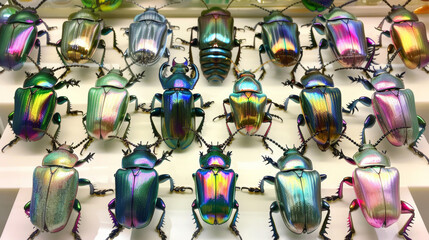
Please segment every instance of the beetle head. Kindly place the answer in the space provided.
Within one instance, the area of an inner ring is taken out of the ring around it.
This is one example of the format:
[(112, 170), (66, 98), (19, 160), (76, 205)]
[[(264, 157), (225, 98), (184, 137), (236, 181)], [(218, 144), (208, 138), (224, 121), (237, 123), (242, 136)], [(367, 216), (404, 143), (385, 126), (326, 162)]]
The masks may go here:
[(191, 63), (191, 69), (192, 73), (190, 77), (185, 74), (190, 70), (188, 66), (188, 61), (185, 57), (185, 62), (181, 63), (177, 63), (174, 58), (172, 62), (172, 66), (169, 70), (173, 73), (169, 77), (164, 76), (165, 69), (169, 66), (167, 62), (163, 63), (159, 71), (159, 78), (164, 89), (172, 89), (176, 88), (181, 89), (188, 89), (192, 90), (195, 86), (199, 78), (199, 72), (195, 64)]
[(134, 145), (135, 147), (133, 151), (129, 154), (125, 155), (122, 160), (122, 167), (125, 168), (134, 168), (138, 167), (140, 168), (151, 169), (155, 167), (157, 163), (157, 159), (155, 155), (152, 153), (150, 149), (152, 146), (147, 144), (142, 146), (141, 142), (138, 146)]
[(299, 170), (313, 170), (313, 168), (312, 163), (310, 159), (301, 154), (301, 152), (297, 150), (297, 148), (293, 147), (295, 148), (288, 148), (278, 160), (277, 163), (278, 167), (280, 171)]
[(252, 72), (248, 71), (242, 71), (242, 72), (238, 74), (239, 78), (234, 84), (233, 91), (234, 93), (245, 92), (249, 92), (262, 93), (262, 86), (260, 82), (256, 79), (254, 74)]

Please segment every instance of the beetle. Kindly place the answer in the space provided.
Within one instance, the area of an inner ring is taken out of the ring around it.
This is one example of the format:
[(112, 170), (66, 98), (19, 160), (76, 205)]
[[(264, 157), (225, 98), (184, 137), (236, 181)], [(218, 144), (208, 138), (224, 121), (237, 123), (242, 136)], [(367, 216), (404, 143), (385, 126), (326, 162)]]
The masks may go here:
[[(8, 124), (15, 134), (15, 138), (2, 148), (2, 153), (6, 147), (11, 147), (22, 139), (26, 141), (36, 141), (42, 138), (46, 133), (34, 129), (37, 128), (46, 131), (51, 121), (58, 126), (56, 130), (55, 136), (58, 134), (61, 123), (61, 115), (55, 112), (56, 105), (67, 103), (67, 109), (66, 114), (75, 115), (83, 111), (72, 111), (70, 102), (68, 98), (64, 96), (57, 97), (56, 90), (60, 89), (65, 86), (78, 86), (79, 81), (73, 79), (60, 81), (55, 77), (54, 72), (66, 67), (64, 66), (52, 69), (46, 67), (41, 68), (36, 64), (39, 72), (35, 73), (27, 73), (27, 77), (24, 82), (23, 87), (16, 90), (14, 98), (15, 100), (14, 111), (9, 114), (8, 119)], [(74, 65), (70, 67), (86, 67), (79, 65)]]
[[(262, 64), (256, 71), (247, 71), (239, 70), (237, 66), (233, 67), (235, 72), (237, 80), (234, 84), (233, 91), (228, 98), (223, 101), (224, 114), (218, 116), (213, 119), (214, 120), (218, 118), (225, 118), (227, 129), (230, 135), (233, 135), (228, 124), (234, 122), (236, 129), (244, 129), (241, 131), (247, 135), (252, 135), (256, 133), (263, 123), (270, 123), (264, 135), (266, 137), (270, 130), (273, 118), (277, 118), (283, 121), (281, 117), (270, 113), (272, 100), (263, 93), (261, 84), (259, 80), (263, 77), (263, 72), (257, 80), (254, 74), (260, 68), (264, 68)], [(225, 105), (231, 105), (231, 112), (227, 112)], [(263, 144), (268, 148), (269, 148), (264, 138)], [(264, 110), (268, 104), (267, 112)]]
[[(325, 200), (321, 198), (321, 182), (327, 178), (326, 174), (319, 174), (317, 170), (313, 170), (312, 161), (304, 155), (308, 141), (320, 133), (317, 133), (303, 142), (298, 148), (294, 147), (293, 148), (283, 147), (278, 143), (270, 138), (266, 138), (284, 151), (283, 155), (275, 162), (270, 156), (263, 156), (263, 160), (275, 168), (281, 170), (274, 176), (265, 176), (260, 182), (257, 188), (242, 187), (241, 189), (247, 189), (249, 192), (264, 193), (264, 182), (275, 185), (276, 199), (270, 206), (270, 226), (272, 227), (273, 239), (279, 239), (279, 235), (274, 222), (273, 213), (280, 212), (284, 222), (288, 229), (296, 234), (311, 233), (319, 228), (322, 218), (322, 211), (327, 211), (326, 215), (319, 234), (325, 240), (329, 239), (326, 230), (329, 223), (330, 215), (330, 206)], [(262, 135), (255, 135), (261, 137), (265, 137)]]
[(14, 14), (20, 11), (22, 9), (18, 6), (12, 5), (11, 4), (7, 5), (0, 3), (0, 27), (5, 24), (6, 24), (9, 17)]
[[(98, 65), (109, 72), (105, 75), (98, 78), (94, 87), (88, 91), (88, 102), (86, 115), (83, 115), (82, 122), (87, 133), (88, 139), (81, 150), (81, 154), (88, 148), (95, 139), (105, 140), (111, 136), (117, 136), (119, 130), (123, 122), (127, 122), (127, 126), (123, 136), (124, 140), (127, 136), (131, 121), (131, 117), (127, 110), (129, 103), (135, 101), (135, 112), (142, 106), (139, 106), (137, 96), (129, 94), (127, 89), (139, 81), (139, 79), (143, 77), (143, 72), (136, 75), (132, 72), (129, 65), (125, 68), (121, 70), (115, 69), (110, 70), (101, 65)], [(128, 68), (133, 76), (129, 81), (123, 77), (123, 72)]]
[[(195, 117), (201, 117), (200, 125), (196, 128), (196, 132), (201, 132), (204, 123), (205, 115), (203, 108), (208, 108), (213, 102), (204, 103), (201, 94), (192, 94), (190, 90), (194, 88), (198, 80), (199, 76), (198, 68), (192, 62), (190, 67), (193, 77), (185, 75), (189, 70), (187, 58), (184, 63), (178, 63), (173, 59), (171, 69), (172, 75), (165, 77), (164, 70), (169, 66), (168, 61), (162, 64), (159, 71), (159, 79), (164, 90), (163, 94), (159, 93), (155, 94), (151, 103), (150, 120), (153, 131), (156, 137), (165, 139), (165, 143), (171, 148), (176, 148), (185, 149), (192, 143), (195, 135), (193, 131), (196, 126)], [(153, 121), (153, 117), (161, 117), (161, 135), (158, 131)], [(199, 100), (201, 108), (194, 107), (194, 103)], [(161, 107), (154, 108), (156, 100), (161, 103)]]
[(83, 6), (87, 8), (92, 8), (92, 9), (101, 11), (105, 12), (112, 11), (118, 8), (122, 4), (122, 0), (110, 0), (106, 1), (92, 0), (81, 0)]
[[(94, 12), (94, 9), (86, 8), (82, 8), (82, 9), (69, 15), (68, 20), (63, 23), (62, 32), (62, 37), (56, 44), (56, 50), (64, 65), (67, 65), (67, 62), (76, 63), (86, 63), (94, 55), (96, 48), (103, 49), (100, 64), (103, 65), (106, 51), (106, 46), (105, 41), (101, 39), (101, 35), (106, 35), (113, 32), (113, 48), (122, 54), (122, 50), (118, 48), (117, 43), (116, 34), (113, 27), (105, 26), (104, 21), (99, 14)], [(101, 73), (103, 72), (101, 66), (99, 69)]]
[[(167, 239), (166, 235), (162, 228), (164, 221), (165, 210), (166, 206), (162, 199), (158, 197), (159, 184), (169, 180), (170, 184), (170, 192), (184, 192), (186, 189), (193, 190), (189, 187), (175, 187), (174, 182), (169, 174), (158, 175), (157, 171), (153, 168), (159, 165), (170, 156), (173, 151), (164, 152), (161, 158), (157, 159), (155, 155), (151, 152), (150, 148), (157, 145), (158, 143), (144, 145), (140, 144), (136, 145), (120, 137), (121, 140), (134, 147), (134, 151), (129, 150), (125, 151), (122, 160), (122, 169), (118, 169), (115, 174), (116, 198), (110, 201), (108, 205), (108, 211), (114, 223), (114, 228), (109, 235), (107, 239), (114, 239), (124, 227), (129, 229), (134, 228), (140, 229), (149, 225), (152, 219), (155, 209), (161, 210), (163, 212), (157, 225), (156, 229), (162, 239)], [(114, 208), (115, 213), (111, 212)]]
[(351, 213), (360, 207), (367, 223), (376, 228), (387, 227), (396, 222), (401, 214), (412, 214), (398, 234), (409, 240), (407, 231), (415, 215), (413, 207), (409, 203), (400, 200), (399, 171), (395, 168), (390, 166), (390, 161), (388, 156), (376, 149), (376, 146), (391, 132), (398, 130), (398, 128), (390, 130), (387, 134), (385, 134), (374, 144), (366, 143), (365, 136), (365, 129), (373, 126), (376, 122), (374, 115), (369, 115), (365, 121), (362, 133), (362, 139), (361, 144), (358, 144), (347, 136), (345, 137), (360, 148), (356, 154), (352, 158), (345, 156), (341, 151), (338, 156), (345, 159), (349, 163), (357, 166), (353, 173), (352, 177), (345, 177), (341, 182), (336, 195), (325, 198), (329, 201), (334, 201), (343, 197), (343, 187), (344, 183), (353, 187), (357, 198), (352, 201), (349, 207), (348, 223), (349, 229), (346, 239), (350, 239), (355, 232), (354, 226)]
[(81, 204), (76, 198), (78, 186), (84, 186), (89, 185), (90, 189), (90, 195), (103, 195), (108, 192), (113, 192), (113, 189), (96, 190), (91, 182), (87, 179), (79, 178), (79, 172), (74, 168), (92, 160), (94, 153), (89, 153), (84, 159), (80, 160), (77, 155), (72, 152), (79, 146), (84, 142), (82, 142), (74, 146), (59, 143), (54, 137), (45, 132), (60, 147), (56, 147), (43, 158), (42, 165), (35, 168), (33, 175), (33, 185), (31, 201), (25, 204), (24, 209), (25, 213), (29, 216), (32, 223), (37, 229), (32, 233), (28, 239), (33, 239), (42, 231), (54, 233), (62, 230), (67, 224), (73, 209), (77, 211), (78, 215), (75, 221), (72, 233), (75, 239), (80, 239), (78, 232), (78, 226), (81, 215)]
[[(191, 47), (198, 47), (200, 50), (200, 63), (203, 74), (210, 83), (222, 83), (229, 73), (231, 63), (230, 62), (232, 55), (231, 51), (234, 47), (238, 47), (238, 52), (236, 57), (235, 64), (238, 65), (240, 60), (241, 50), (241, 40), (236, 39), (236, 32), (241, 29), (234, 27), (234, 20), (230, 13), (227, 9), (233, 1), (230, 1), (228, 5), (225, 9), (218, 7), (213, 7), (209, 8), (205, 2), (202, 0), (200, 1), (206, 6), (207, 10), (202, 11), (201, 15), (198, 19), (198, 26), (191, 27), (191, 34), (189, 42), (182, 39), (178, 38), (183, 44), (189, 45), (189, 58), (191, 63), (194, 63)], [(195, 31), (199, 34), (197, 38), (193, 38), (193, 31)]]
[(387, 136), (387, 140), (394, 146), (402, 146), (408, 144), (409, 148), (421, 157), (424, 157), (429, 163), (429, 158), (417, 149), (417, 143), (425, 131), (426, 123), (424, 119), (416, 113), (416, 109), (413, 91), (405, 88), (402, 78), (405, 72), (395, 76), (389, 73), (393, 70), (391, 63), (400, 50), (397, 50), (393, 56), (389, 60), (386, 66), (377, 70), (366, 69), (365, 71), (373, 73), (373, 78), (368, 80), (360, 76), (356, 77), (348, 77), (354, 82), (361, 82), (367, 90), (375, 90), (371, 99), (367, 97), (361, 97), (348, 104), (346, 108), (343, 108), (343, 112), (353, 114), (358, 109), (356, 104), (361, 103), (365, 106), (372, 106), (374, 113), (383, 132), (386, 133), (390, 130), (395, 128), (406, 127), (406, 129), (401, 129), (392, 133)]
[(128, 48), (125, 52), (125, 57), (128, 57), (138, 64), (143, 65), (152, 65), (158, 62), (161, 57), (170, 58), (170, 53), (167, 47), (167, 37), (171, 34), (170, 48), (177, 49), (185, 49), (181, 46), (173, 45), (173, 30), (180, 29), (178, 26), (174, 26), (162, 15), (157, 11), (169, 5), (178, 3), (176, 2), (170, 3), (158, 8), (148, 7), (150, 8), (145, 8), (135, 2), (132, 2), (146, 11), (134, 17), (134, 22), (130, 24), (130, 27), (125, 29), (125, 33), (129, 38), (129, 43)]
[[(429, 44), (426, 33), (426, 28), (424, 23), (419, 21), (417, 15), (412, 12), (404, 8), (411, 0), (406, 1), (406, 3), (402, 5), (392, 5), (385, 0), (383, 0), (391, 9), (387, 16), (385, 17), (376, 29), (382, 31), (379, 40), (379, 44), (381, 47), (381, 39), (383, 35), (387, 36), (392, 38), (393, 45), (391, 43), (388, 48), (393, 50), (393, 46), (396, 50), (400, 49), (399, 55), (406, 67), (411, 69), (420, 68), (429, 74), (429, 69), (426, 67), (429, 62)], [(390, 31), (383, 31), (382, 27), (385, 20), (389, 23), (391, 23)]]
[[(329, 12), (323, 15), (320, 14), (313, 19), (312, 23), (307, 24), (303, 26), (311, 26), (310, 33), (310, 39), (311, 45), (305, 49), (311, 49), (317, 46), (314, 35), (313, 28), (321, 35), (326, 34), (327, 39), (322, 38), (319, 45), (329, 45), (341, 65), (345, 67), (350, 67), (361, 66), (363, 62), (367, 61), (365, 68), (368, 68), (372, 65), (376, 49), (375, 50), (376, 44), (372, 39), (365, 37), (365, 35), (363, 23), (352, 14), (342, 9), (342, 7), (357, 0), (351, 0), (338, 7), (332, 6), (329, 11)], [(315, 22), (318, 20), (324, 23)]]
[(0, 36), (2, 36), (2, 40), (0, 43), (0, 66), (4, 69), (0, 71), (2, 72), (5, 70), (13, 70), (15, 71), (21, 69), (33, 47), (39, 48), (37, 60), (38, 65), (40, 62), (40, 57), (41, 53), (40, 48), (40, 40), (37, 38), (46, 34), (47, 38), (47, 45), (53, 45), (50, 41), (49, 35), (47, 31), (43, 30), (38, 31), (37, 26), (43, 23), (49, 31), (57, 27), (48, 27), (46, 23), (38, 16), (36, 9), (48, 0), (43, 0), (34, 8), (25, 8), (18, 3), (14, 3), (22, 9), (19, 11), (9, 16), (7, 22), (0, 27)]
[(301, 0), (302, 4), (309, 10), (313, 12), (315, 11), (320, 12), (321, 12), (328, 8), (333, 4), (333, 0)]
[(225, 155), (224, 151), (231, 141), (234, 135), (238, 133), (238, 129), (234, 134), (229, 137), (223, 144), (217, 145), (208, 144), (196, 131), (196, 137), (205, 144), (208, 149), (206, 154), (200, 153), (199, 163), (201, 168), (192, 174), (195, 184), (196, 199), (192, 202), (192, 211), (197, 229), (192, 235), (192, 239), (196, 239), (203, 228), (198, 218), (196, 211), (198, 209), (202, 220), (208, 224), (213, 225), (218, 225), (226, 223), (232, 217), (232, 209), (236, 210), (229, 227), (232, 232), (241, 239), (242, 239), (236, 225), (238, 215), (239, 205), (235, 199), (236, 183), (238, 176), (233, 169), (229, 169), (231, 162), (231, 151), (228, 151)]
[[(298, 1), (281, 10), (269, 10), (254, 4), (250, 4), (268, 12), (268, 16), (264, 17), (263, 22), (258, 22), (253, 28), (245, 25), (245, 29), (253, 31), (259, 26), (261, 27), (262, 31), (254, 35), (253, 45), (246, 45), (242, 47), (255, 49), (255, 39), (257, 38), (262, 39), (262, 43), (259, 48), (259, 55), (260, 63), (263, 64), (262, 58), (262, 54), (266, 53), (275, 64), (282, 67), (294, 66), (291, 72), (292, 81), (296, 79), (294, 74), (302, 57), (302, 48), (300, 45), (298, 26), (294, 23), (292, 18), (282, 13), (295, 4), (301, 3)], [(262, 69), (263, 73), (262, 77), (264, 76), (266, 71), (264, 67)]]

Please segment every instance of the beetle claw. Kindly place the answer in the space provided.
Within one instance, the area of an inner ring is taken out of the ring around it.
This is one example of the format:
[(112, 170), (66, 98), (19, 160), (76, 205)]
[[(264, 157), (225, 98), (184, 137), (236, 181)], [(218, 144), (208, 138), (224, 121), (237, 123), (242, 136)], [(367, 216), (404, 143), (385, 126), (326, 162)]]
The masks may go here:
[(241, 191), (244, 190), (248, 190), (248, 192), (253, 193), (264, 193), (260, 190), (262, 189), (258, 187), (243, 187), (242, 186)]
[(175, 186), (173, 189), (173, 191), (177, 192), (181, 192), (181, 193), (186, 191), (187, 190), (191, 190), (192, 193), (193, 191), (194, 190), (190, 187), (180, 186)]
[(104, 195), (108, 192), (114, 192), (114, 191), (113, 189), (109, 189), (95, 190), (95, 188), (93, 194), (98, 195), (96, 196)]

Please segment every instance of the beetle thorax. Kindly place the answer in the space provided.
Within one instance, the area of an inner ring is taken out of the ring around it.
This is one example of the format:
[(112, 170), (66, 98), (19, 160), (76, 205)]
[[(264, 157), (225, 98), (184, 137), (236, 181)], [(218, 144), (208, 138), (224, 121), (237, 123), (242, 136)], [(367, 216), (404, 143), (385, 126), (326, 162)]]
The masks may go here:
[(157, 160), (156, 156), (152, 153), (151, 152), (147, 145), (138, 145), (133, 151), (133, 152), (123, 157), (122, 162), (122, 167), (125, 168), (140, 168), (151, 169), (155, 167)]
[(278, 11), (272, 11), (269, 15), (264, 17), (264, 23), (279, 22), (293, 22), (292, 18), (283, 14), (282, 12)]
[(37, 22), (40, 18), (37, 13), (35, 9), (31, 8), (25, 8), (20, 11), (10, 16), (8, 20), (8, 23), (18, 23), (33, 24)]
[(44, 157), (43, 162), (42, 161), (43, 166), (59, 166), (69, 168), (73, 168), (78, 161), (79, 160), (77, 155), (73, 153), (73, 150), (70, 145), (64, 145), (66, 144), (62, 145), (57, 149), (48, 154)]
[(234, 85), (233, 90), (234, 93), (245, 92), (253, 92), (262, 93), (262, 87), (260, 83), (255, 77), (253, 74), (242, 74), (244, 73), (240, 74), (240, 78), (236, 81)]
[(385, 71), (377, 74), (377, 72), (376, 72), (375, 76), (371, 81), (372, 84), (376, 91), (383, 91), (395, 89), (404, 89), (405, 87), (403, 81), (399, 78)]
[(200, 162), (200, 167), (203, 168), (220, 168), (225, 169), (230, 167), (231, 160), (229, 152), (226, 156), (223, 152), (222, 149), (218, 146), (210, 146), (206, 155), (201, 155), (199, 160)]
[(342, 19), (351, 19), (356, 20), (356, 17), (352, 14), (340, 8), (336, 7), (332, 9), (326, 14), (324, 16), (327, 21), (330, 21)]
[(68, 20), (76, 20), (81, 19), (93, 21), (100, 21), (101, 19), (100, 15), (94, 12), (94, 10), (89, 8), (84, 8), (80, 10), (69, 15)]
[(212, 15), (213, 15), (214, 18), (216, 18), (216, 15), (231, 16), (230, 12), (226, 10), (219, 7), (212, 7), (209, 9), (205, 10), (201, 12), (201, 16)]
[(125, 88), (128, 82), (128, 80), (122, 76), (122, 74), (119, 70), (115, 69), (112, 69), (110, 72), (105, 75), (97, 79), (96, 83), (96, 87), (108, 87)]
[(357, 166), (362, 168), (365, 167), (381, 166), (388, 167), (390, 166), (390, 161), (388, 157), (384, 154), (376, 149), (373, 144), (365, 144), (360, 147), (358, 153), (354, 154), (353, 158)]
[(33, 75), (32, 75), (24, 81), (23, 87), (25, 88), (30, 87), (52, 88), (54, 87), (58, 80), (54, 75), (54, 73), (52, 69), (46, 68), (44, 68), (37, 73)]
[(286, 150), (281, 158), (277, 161), (278, 167), (280, 171), (299, 170), (313, 170), (313, 168), (311, 160), (304, 156), (299, 152), (298, 152), (296, 148)]
[(150, 21), (161, 22), (161, 23), (166, 22), (166, 17), (158, 13), (157, 9), (152, 7), (150, 7), (146, 9), (146, 11), (136, 16), (135, 15), (134, 22)]
[(389, 23), (393, 23), (391, 22), (397, 23), (407, 21), (419, 21), (417, 15), (412, 12), (409, 11), (400, 5), (397, 5), (393, 6), (391, 11), (386, 18)]
[(329, 76), (322, 74), (319, 70), (315, 69), (311, 70), (307, 70), (305, 75), (301, 78), (301, 82), (304, 87), (305, 88), (324, 87), (334, 87), (333, 79)]

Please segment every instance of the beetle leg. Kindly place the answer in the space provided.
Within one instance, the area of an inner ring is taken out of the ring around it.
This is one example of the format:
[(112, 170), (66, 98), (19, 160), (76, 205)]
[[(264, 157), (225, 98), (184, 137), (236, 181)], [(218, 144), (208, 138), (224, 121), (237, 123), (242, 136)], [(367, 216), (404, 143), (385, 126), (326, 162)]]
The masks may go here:
[(172, 191), (179, 192), (185, 192), (187, 188), (193, 192), (193, 189), (191, 187), (177, 186), (174, 185), (174, 181), (172, 177), (168, 174), (163, 174), (158, 177), (160, 183), (162, 183), (168, 180), (170, 181), (170, 192), (174, 192)]
[[(127, 113), (124, 119), (125, 122), (127, 122), (127, 126), (123, 136), (122, 138), (125, 139), (127, 139), (127, 137), (129, 133), (130, 126), (131, 120), (131, 115), (128, 113)], [(124, 140), (124, 145), (128, 148), (129, 148), (128, 144), (127, 143), (126, 145)]]
[(409, 145), (409, 149), (410, 147), (414, 152), (416, 154), (421, 157), (424, 157), (428, 162), (429, 164), (429, 159), (424, 153), (417, 149), (417, 144), (423, 134), (425, 130), (426, 124), (425, 120), (420, 116), (417, 116), (417, 119), (419, 127), (419, 132), (415, 141)]
[(35, 44), (35, 48), (38, 49), (37, 57), (36, 62), (37, 65), (39, 65), (41, 60), (41, 47), (40, 40), (38, 39), (36, 39)]
[(321, 53), (322, 49), (327, 49), (329, 46), (328, 40), (327, 40), (324, 38), (322, 38), (319, 43), (319, 50), (318, 48), (319, 54), (319, 62), (322, 67), (321, 72), (323, 75), (326, 69), (325, 68), (325, 66), (323, 60), (323, 58)]
[(66, 97), (65, 96), (61, 96), (57, 98), (57, 102), (60, 106), (61, 105), (65, 103), (67, 103), (67, 109), (66, 113), (70, 115), (76, 115), (80, 113), (83, 115), (83, 111), (78, 110), (72, 111), (70, 100)]
[(92, 137), (88, 135), (88, 139), (84, 145), (83, 146), (80, 152), (80, 155), (82, 155), (82, 153), (86, 150), (87, 150), (94, 140), (94, 138), (92, 138)]
[[(304, 126), (305, 124), (305, 119), (303, 114), (299, 114), (297, 118), (297, 124), (298, 132), (301, 142), (302, 143), (306, 142), (305, 141), (301, 128), (301, 126)], [(307, 145), (308, 144), (304, 144), (303, 146), (302, 153), (305, 153)]]
[(85, 158), (77, 161), (77, 163), (73, 166), (76, 167), (77, 167), (83, 164), (83, 163), (87, 163), (92, 160), (95, 153), (89, 153)]
[(360, 97), (360, 98), (353, 101), (348, 104), (347, 104), (346, 108), (342, 108), (342, 112), (346, 113), (350, 113), (353, 114), (356, 109), (358, 112), (358, 108), (355, 106), (359, 103), (362, 103), (363, 105), (368, 107), (371, 106), (372, 102), (372, 100), (370, 98), (366, 97)]
[(57, 112), (53, 115), (52, 121), (55, 125), (59, 125), (58, 126), (56, 130), (52, 140), (51, 141), (53, 148), (54, 149), (56, 149), (56, 143), (55, 143), (58, 138), (59, 132), (60, 132), (61, 124), (61, 115)]
[(341, 182), (338, 189), (337, 188), (337, 193), (336, 195), (328, 196), (323, 199), (326, 199), (328, 201), (334, 201), (338, 199), (342, 199), (343, 197), (343, 189), (344, 183), (345, 183), (350, 186), (353, 186), (353, 181), (352, 177), (345, 177)]
[(167, 22), (169, 26), (168, 33), (171, 33), (170, 44), (170, 48), (175, 49), (177, 49), (185, 51), (185, 48), (184, 47), (179, 45), (175, 45), (173, 44), (174, 38), (174, 30), (177, 29), (181, 29), (177, 26), (175, 26), (171, 25), (167, 20)]
[(72, 233), (73, 235), (76, 240), (79, 239), (79, 240), (81, 239), (78, 233), (78, 227), (81, 216), (81, 205), (78, 199), (75, 199), (73, 207), (73, 209), (77, 211), (78, 213), (78, 215), (75, 221), (74, 228), (73, 226)]
[[(243, 45), (243, 48), (246, 48), (255, 49), (256, 43), (256, 38), (257, 38), (261, 39), (262, 35), (261, 33), (255, 33), (253, 40), (253, 45)], [(243, 29), (248, 29), (252, 31), (255, 31), (255, 28), (252, 28), (248, 26), (244, 26), (246, 27)]]
[(80, 178), (79, 181), (79, 186), (84, 186), (88, 185), (90, 188), (90, 195), (104, 195), (108, 192), (114, 192), (114, 190), (112, 189), (105, 189), (99, 190), (95, 189), (93, 184), (90, 181), (90, 180), (84, 178)]
[(119, 233), (123, 230), (123, 226), (119, 224), (119, 223), (115, 215), (116, 214), (111, 211), (116, 207), (116, 200), (115, 198), (111, 200), (108, 205), (108, 211), (110, 216), (112, 220), (114, 225), (113, 228), (114, 228), (111, 232), (107, 238), (108, 239), (112, 239), (119, 235)]
[(60, 40), (54, 45), (56, 45), (55, 47), (56, 51), (62, 62), (65, 67), (66, 65), (66, 69), (65, 72), (60, 75), (59, 79), (62, 79), (63, 78), (71, 72), (71, 69), (69, 68), (67, 63), (63, 55), (61, 54), (60, 49), (61, 44), (61, 40)]
[(166, 240), (167, 238), (166, 234), (165, 233), (161, 228), (162, 228), (164, 222), (165, 212), (165, 207), (166, 207), (164, 202), (161, 198), (157, 198), (156, 206), (156, 209), (162, 210), (162, 214), (156, 228), (157, 231), (162, 240)]
[(408, 232), (407, 234), (408, 229), (413, 221), (413, 220), (415, 216), (414, 208), (408, 203), (404, 201), (401, 201), (401, 213), (404, 214), (411, 214), (410, 218), (407, 221), (403, 227), (399, 232), (398, 234), (404, 237), (405, 239), (410, 240), (412, 239), (408, 237)]
[(237, 201), (235, 199), (234, 202), (234, 207), (232, 208), (236, 209), (236, 211), (233, 218), (231, 223), (229, 227), (234, 234), (239, 237), (240, 240), (242, 239), (242, 238), (237, 228), (236, 223), (236, 222), (238, 218), (239, 209), (239, 205)]
[[(276, 118), (282, 121), (280, 122), (283, 122), (283, 120), (280, 116), (273, 114), (270, 113), (271, 105), (273, 104), (272, 100), (268, 98), (267, 101), (268, 105), (269, 103), (268, 108), (266, 114), (269, 114), (269, 116)], [(277, 105), (279, 105), (278, 103)]]
[[(428, 65), (425, 66), (420, 69), (422, 70), (426, 73), (429, 74), (429, 72)], [(1, 74), (1, 70), (0, 72)]]
[(155, 137), (160, 138), (162, 138), (158, 131), (157, 130), (153, 121), (153, 117), (155, 116), (156, 117), (160, 117), (163, 113), (163, 109), (161, 108), (154, 108), (153, 110), (153, 107), (150, 113), (150, 120), (152, 129), (155, 136)]
[(29, 218), (30, 216), (30, 211), (31, 201), (29, 201), (25, 204), (24, 209), (25, 213)]
[[(55, 84), (53, 88), (56, 90), (59, 89), (63, 88), (65, 85), (66, 87), (67, 88), (71, 86), (78, 86), (79, 88), (79, 82), (81, 81), (77, 80), (76, 80), (72, 78), (72, 79), (60, 81), (56, 84)], [(67, 71), (67, 69), (65, 73), (63, 73), (64, 75)]]
[(102, 39), (101, 39), (98, 44), (97, 47), (98, 49), (102, 49), (103, 50), (101, 59), (99, 69), (99, 74), (96, 76), (100, 77), (105, 75), (103, 68), (101, 66), (105, 65), (104, 64), (105, 55), (106, 51), (106, 45), (104, 40)]
[(274, 102), (273, 103), (275, 106), (286, 111), (287, 111), (288, 103), (289, 103), (289, 99), (296, 103), (299, 103), (300, 101), (300, 97), (297, 95), (289, 95), (289, 97), (285, 99), (284, 105), (281, 105)]
[(38, 37), (42, 37), (40, 36), (46, 35), (46, 44), (50, 46), (56, 46), (56, 44), (51, 42), (50, 40), (50, 36), (48, 32), (45, 30), (40, 30), (42, 31), (38, 31), (37, 36)]
[(211, 101), (204, 103), (203, 99), (201, 95), (202, 94), (197, 93), (195, 94), (193, 94), (194, 102), (198, 101), (199, 99), (200, 101), (200, 107), (204, 109), (209, 108), (207, 107), (211, 107), (209, 106), (215, 102), (213, 101)]
[[(270, 184), (275, 184), (275, 178), (272, 176), (264, 176), (259, 183), (257, 188), (251, 187), (242, 187), (241, 190), (247, 190), (252, 193), (264, 193), (264, 181), (265, 181)], [(275, 166), (277, 169), (277, 163), (275, 163), (272, 159), (268, 157), (264, 157), (264, 161), (267, 158), (271, 159), (272, 162), (276, 164)], [(269, 163), (271, 163), (270, 161)], [(274, 164), (273, 165), (274, 167)]]
[(270, 211), (269, 216), (270, 214), (269, 222), (272, 229), (273, 234), (272, 236), (274, 240), (280, 239), (279, 238), (279, 237), (275, 224), (273, 217), (273, 212), (274, 212), (278, 213), (280, 210), (278, 203), (275, 201), (271, 204), (270, 209)]
[[(300, 50), (300, 54), (299, 58), (297, 62), (293, 68), (290, 74), (291, 74), (291, 80), (287, 80), (284, 82), (288, 83), (289, 82), (291, 86), (296, 85), (296, 81), (295, 74), (297, 70), (299, 64), (300, 64), (303, 54), (303, 50), (301, 46)], [(298, 84), (297, 86), (299, 86)]]
[(196, 238), (202, 230), (203, 228), (197, 216), (196, 209), (198, 209), (198, 206), (196, 200), (194, 200), (191, 206), (192, 206), (192, 210), (193, 216), (196, 226), (197, 229), (195, 231), (192, 236), (192, 240)]
[(27, 240), (31, 240), (35, 238), (40, 232), (39, 228), (38, 230), (37, 228), (29, 237)]
[(349, 227), (348, 233), (345, 237), (346, 240), (351, 240), (352, 238), (352, 236), (355, 232), (354, 226), (353, 224), (352, 217), (351, 213), (359, 208), (358, 202), (357, 199), (354, 199), (351, 203), (349, 207), (348, 223), (348, 227)]
[(106, 35), (112, 32), (113, 32), (113, 48), (123, 55), (124, 55), (122, 50), (117, 46), (117, 40), (116, 33), (113, 27), (109, 26), (107, 26), (102, 29), (101, 34), (105, 36)]
[[(367, 37), (366, 40), (367, 40), (368, 52), (367, 59), (367, 63), (364, 68), (367, 69), (369, 69), (370, 66), (377, 63), (374, 62), (374, 58), (376, 55), (376, 51), (379, 50), (375, 47), (377, 46), (375, 42), (370, 38)], [(365, 71), (364, 72), (367, 76), (369, 79), (369, 74)]]
[(327, 234), (326, 230), (330, 220), (330, 207), (329, 203), (324, 200), (322, 200), (322, 211), (327, 211), (327, 214), (324, 220), (320, 231), (319, 234), (324, 240), (328, 240), (331, 239), (326, 236)]
[[(378, 43), (376, 46), (380, 48), (381, 46), (382, 48), (382, 37), (383, 35), (390, 38), (390, 32), (388, 31), (382, 31), (379, 36)], [(377, 29), (380, 30), (382, 29)], [(384, 19), (383, 20), (384, 22)]]
[(19, 141), (20, 141), (20, 139), (17, 135), (15, 138), (3, 147), (1, 151), (4, 152), (4, 149), (8, 147), (11, 147)]

